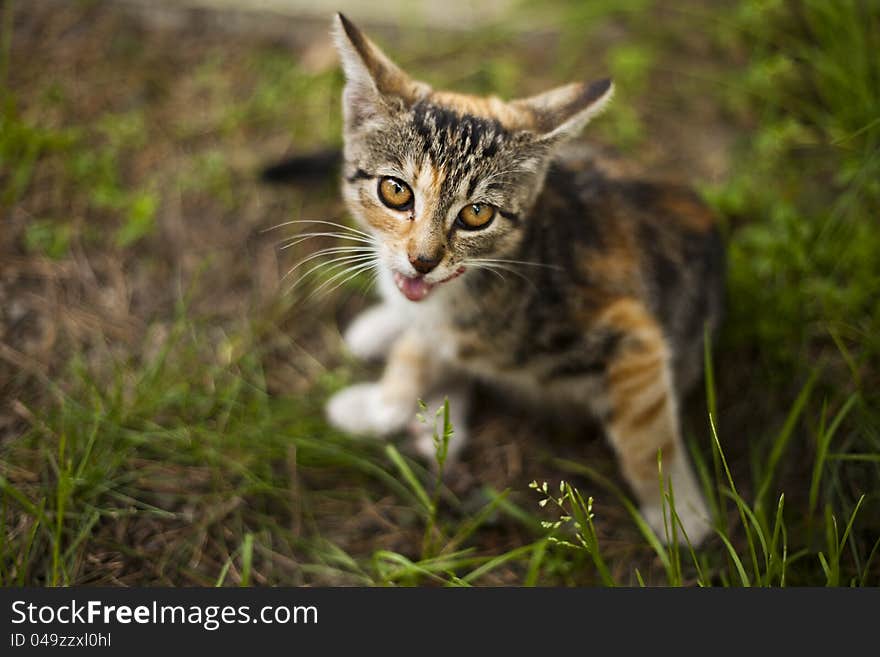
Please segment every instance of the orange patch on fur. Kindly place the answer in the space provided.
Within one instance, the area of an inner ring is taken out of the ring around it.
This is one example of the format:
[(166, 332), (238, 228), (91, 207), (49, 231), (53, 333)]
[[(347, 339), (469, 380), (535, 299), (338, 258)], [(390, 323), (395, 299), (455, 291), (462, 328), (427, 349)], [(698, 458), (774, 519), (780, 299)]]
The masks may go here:
[(627, 367), (628, 371), (625, 375), (617, 371), (610, 371), (607, 380), (613, 391), (615, 398), (627, 395), (633, 395), (655, 383), (662, 376), (663, 360), (658, 360), (657, 362), (643, 366), (637, 363)]
[(624, 343), (616, 358), (609, 366), (607, 378), (611, 405), (610, 431), (624, 471), (631, 482), (644, 494), (651, 493), (657, 478), (657, 450), (661, 449), (666, 461), (676, 453), (678, 437), (675, 418), (671, 407), (673, 391), (666, 375), (668, 364), (668, 346), (659, 325), (642, 302), (631, 298), (624, 298), (611, 303), (600, 315), (600, 323), (625, 333)]
[(403, 237), (408, 232), (411, 223), (402, 217), (397, 217), (380, 207), (364, 205), (362, 209), (364, 219), (373, 227), (384, 232), (393, 234), (399, 237)]
[(677, 446), (674, 439), (645, 447), (644, 452), (629, 459), (622, 459), (623, 469), (637, 487), (644, 488), (641, 492), (644, 496), (647, 492), (648, 497), (659, 496), (659, 479), (657, 457), (659, 451), (662, 456), (662, 463), (667, 464), (672, 462), (677, 452)]
[(642, 302), (633, 298), (623, 298), (611, 303), (601, 312), (598, 321), (598, 325), (612, 327), (616, 329), (627, 337), (624, 346), (628, 347), (627, 351), (633, 354), (643, 354), (655, 352), (665, 355), (667, 351), (666, 341), (657, 322)]
[[(634, 292), (639, 284), (640, 269), (635, 255), (631, 249), (622, 245), (616, 248), (611, 246), (606, 250), (601, 251), (582, 249), (583, 254), (580, 259), (583, 271), (589, 271), (591, 279), (606, 282), (618, 289), (623, 287)], [(606, 236), (609, 241), (614, 236)]]
[(671, 188), (664, 193), (659, 203), (660, 209), (676, 220), (680, 224), (698, 232), (707, 232), (713, 228), (716, 222), (713, 213), (689, 191), (675, 188)]
[(405, 336), (395, 343), (388, 360), (388, 366), (382, 378), (382, 395), (388, 401), (407, 400), (411, 394), (413, 387), (419, 390), (427, 378), (429, 367), (428, 356), (419, 343), (412, 339)]
[(433, 198), (440, 198), (442, 184), (445, 178), (445, 176), (441, 170), (429, 163), (431, 176), (431, 181), (430, 185)]
[(668, 401), (668, 393), (664, 391), (660, 396), (645, 407), (637, 411), (625, 422), (631, 431), (637, 431), (651, 424), (658, 414), (664, 410)]
[(497, 120), (504, 127), (511, 130), (521, 130), (534, 128), (534, 117), (528, 113), (513, 107), (496, 96), (485, 97), (446, 91), (433, 91), (428, 98), (433, 102), (456, 111), (461, 114), (469, 114), (474, 116)]
[(609, 368), (608, 381), (613, 384), (622, 383), (633, 378), (640, 380), (644, 377), (644, 372), (651, 372), (656, 373), (659, 368), (665, 361), (662, 354), (650, 354), (643, 357), (630, 357), (623, 360), (615, 361)]

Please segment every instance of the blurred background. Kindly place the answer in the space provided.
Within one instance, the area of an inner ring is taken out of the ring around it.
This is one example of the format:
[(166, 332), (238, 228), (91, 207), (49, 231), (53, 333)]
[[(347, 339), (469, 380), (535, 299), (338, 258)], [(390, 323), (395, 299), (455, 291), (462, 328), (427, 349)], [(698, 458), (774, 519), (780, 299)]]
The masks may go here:
[[(6, 0), (0, 3), (0, 583), (7, 585), (313, 585), (880, 584), (880, 93), (880, 3), (873, 0), (725, 1), (596, 0), (395, 2), (267, 0)], [(446, 466), (442, 481), (400, 441), (388, 445), (351, 440), (325, 426), (321, 404), (337, 388), (377, 373), (345, 355), (339, 330), (373, 298), (367, 277), (310, 295), (339, 270), (321, 268), (296, 285), (284, 272), (336, 238), (293, 239), (312, 230), (286, 221), (348, 221), (334, 176), (318, 177), (304, 187), (261, 184), (259, 170), (287, 156), (339, 147), (341, 75), (328, 31), (334, 10), (343, 10), (408, 71), (436, 86), (514, 98), (567, 82), (613, 75), (618, 91), (610, 110), (587, 130), (584, 140), (621, 157), (619, 173), (690, 182), (718, 212), (728, 248), (728, 316), (707, 366), (707, 386), (687, 404), (684, 428), (714, 511), (717, 534), (699, 550), (663, 548), (642, 533), (602, 436), (534, 417), (485, 391), (476, 414), (477, 434), (461, 463)], [(562, 480), (581, 491), (547, 503), (528, 483)]]

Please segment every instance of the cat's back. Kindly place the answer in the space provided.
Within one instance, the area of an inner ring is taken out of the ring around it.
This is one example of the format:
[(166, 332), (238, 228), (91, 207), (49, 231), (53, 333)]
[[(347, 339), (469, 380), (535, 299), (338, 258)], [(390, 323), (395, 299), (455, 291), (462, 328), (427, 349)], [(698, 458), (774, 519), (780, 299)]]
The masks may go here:
[(725, 258), (715, 215), (692, 189), (684, 185), (639, 177), (617, 160), (588, 149), (558, 158), (549, 170), (543, 192), (537, 204), (536, 225), (543, 237), (535, 241), (554, 240), (543, 257), (556, 258), (559, 265), (570, 274), (577, 305), (596, 313), (622, 299), (633, 299), (643, 304), (658, 321), (671, 344), (680, 380), (685, 383), (697, 377), (704, 329), (715, 329), (722, 313)]

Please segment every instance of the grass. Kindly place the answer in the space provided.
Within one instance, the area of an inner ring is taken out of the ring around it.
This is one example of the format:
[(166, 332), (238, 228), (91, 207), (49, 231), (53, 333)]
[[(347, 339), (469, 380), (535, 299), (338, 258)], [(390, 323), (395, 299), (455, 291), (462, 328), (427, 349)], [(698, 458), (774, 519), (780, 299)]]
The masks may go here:
[[(253, 168), (288, 149), (339, 143), (339, 74), (332, 62), (323, 66), (317, 41), (302, 58), (252, 35), (208, 36), (158, 30), (141, 35), (122, 11), (101, 4), (22, 10), (22, 3), (3, 4), (0, 133), (0, 294), (11, 300), (0, 311), (0, 582), (4, 585), (256, 585), (843, 586), (880, 584), (880, 469), (878, 263), (878, 71), (872, 3), (770, 2), (668, 7), (644, 0), (630, 3), (554, 3), (539, 37), (525, 34), (517, 20), (487, 27), (483, 40), (435, 34), (428, 52), (419, 31), (380, 39), (403, 62), (438, 84), (510, 94), (534, 92), (552, 82), (613, 71), (621, 90), (616, 107), (594, 127), (601, 146), (629, 152), (649, 175), (678, 169), (699, 186), (723, 219), (729, 253), (729, 301), (724, 333), (706, 355), (705, 393), (692, 399), (685, 417), (690, 450), (713, 514), (714, 536), (692, 547), (672, 513), (662, 537), (650, 531), (622, 486), (610, 449), (487, 398), (464, 463), (446, 463), (445, 447), (453, 431), (447, 407), (422, 419), (435, 425), (436, 463), (424, 463), (399, 442), (380, 444), (339, 435), (323, 421), (322, 404), (333, 391), (376, 370), (345, 358), (337, 327), (366, 305), (361, 278), (323, 296), (284, 295), (279, 271), (333, 241), (320, 237), (283, 252), (276, 247), (298, 229), (265, 230), (292, 219), (317, 220), (343, 216), (334, 181), (304, 190), (268, 190), (253, 181)], [(85, 20), (91, 27), (68, 33), (63, 26)], [(57, 29), (65, 38), (35, 40)], [(89, 74), (73, 78), (66, 62)], [(186, 35), (187, 49), (168, 48)]]

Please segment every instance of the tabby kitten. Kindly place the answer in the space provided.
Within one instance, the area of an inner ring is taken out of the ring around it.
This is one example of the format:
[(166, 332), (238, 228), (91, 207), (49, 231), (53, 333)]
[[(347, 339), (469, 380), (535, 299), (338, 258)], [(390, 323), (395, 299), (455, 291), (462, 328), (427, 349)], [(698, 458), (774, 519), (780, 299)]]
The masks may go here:
[[(449, 453), (459, 453), (467, 436), (467, 412), (472, 381), (486, 381), (543, 407), (593, 415), (601, 421), (647, 522), (663, 537), (663, 514), (658, 472), (658, 450), (662, 455), (662, 472), (672, 486), (681, 523), (693, 544), (701, 541), (709, 529), (708, 514), (680, 436), (678, 401), (700, 376), (705, 325), (716, 326), (721, 309), (723, 252), (711, 215), (692, 192), (681, 188), (604, 177), (587, 155), (559, 156), (560, 148), (608, 105), (614, 88), (610, 80), (566, 85), (533, 97), (512, 101), (439, 91), (409, 77), (343, 15), (336, 16), (334, 32), (347, 80), (343, 97), (345, 141), (342, 189), (348, 208), (375, 244), (383, 302), (359, 316), (345, 333), (351, 352), (362, 358), (388, 357), (379, 382), (354, 385), (332, 396), (326, 410), (331, 424), (353, 434), (385, 436), (413, 428), (419, 400), (449, 399), (455, 430)], [(434, 452), (427, 430), (417, 437), (425, 451)]]

